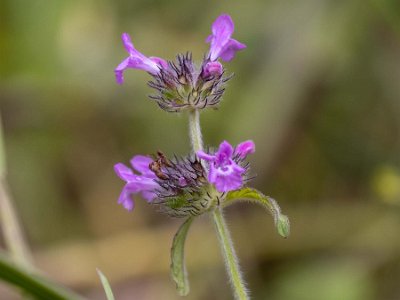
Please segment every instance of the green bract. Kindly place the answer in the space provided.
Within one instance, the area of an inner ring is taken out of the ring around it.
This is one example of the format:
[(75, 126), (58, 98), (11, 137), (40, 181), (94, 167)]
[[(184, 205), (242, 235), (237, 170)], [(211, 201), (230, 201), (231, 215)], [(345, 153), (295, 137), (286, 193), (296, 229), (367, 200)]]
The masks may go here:
[(238, 201), (245, 200), (261, 205), (269, 211), (272, 215), (274, 219), (274, 222), (279, 234), (285, 238), (289, 237), (290, 229), (290, 224), (288, 219), (286, 215), (281, 214), (280, 208), (275, 199), (265, 195), (259, 191), (252, 188), (247, 187), (239, 190), (229, 192), (225, 199), (222, 203), (223, 207), (228, 206)]

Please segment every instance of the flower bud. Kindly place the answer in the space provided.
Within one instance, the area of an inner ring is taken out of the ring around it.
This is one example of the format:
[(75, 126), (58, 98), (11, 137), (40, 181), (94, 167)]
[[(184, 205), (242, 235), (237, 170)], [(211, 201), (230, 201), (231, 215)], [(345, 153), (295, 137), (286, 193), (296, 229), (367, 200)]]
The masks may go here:
[(210, 62), (206, 63), (202, 70), (201, 77), (206, 79), (212, 77), (217, 77), (223, 74), (223, 68), (222, 64), (217, 61), (213, 61), (215, 62)]

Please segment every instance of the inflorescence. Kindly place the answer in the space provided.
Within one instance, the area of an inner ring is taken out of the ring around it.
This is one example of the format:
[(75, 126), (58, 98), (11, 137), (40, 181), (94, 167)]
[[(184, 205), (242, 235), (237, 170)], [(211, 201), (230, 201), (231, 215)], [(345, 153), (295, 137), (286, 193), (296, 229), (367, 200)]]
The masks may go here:
[(220, 204), (227, 192), (239, 189), (248, 181), (249, 165), (245, 160), (246, 156), (256, 150), (253, 141), (246, 141), (233, 148), (228, 142), (223, 141), (217, 151), (210, 150), (206, 152), (202, 151), (180, 158), (176, 156), (172, 159), (168, 159), (163, 153), (159, 152), (153, 158), (146, 156), (138, 155), (133, 157), (131, 164), (134, 170), (121, 163), (115, 164), (115, 173), (126, 182), (119, 199), (119, 203), (129, 210), (133, 210), (134, 204), (131, 194), (139, 194), (150, 203), (159, 207), (160, 211), (174, 217), (182, 217), (199, 215)]
[(167, 61), (158, 57), (147, 57), (135, 49), (130, 37), (127, 33), (123, 33), (122, 38), (124, 46), (129, 56), (120, 63), (115, 70), (116, 80), (121, 85), (124, 81), (124, 71), (129, 68), (140, 69), (146, 71), (153, 77), (148, 84), (151, 88), (155, 89), (156, 93), (149, 96), (151, 99), (155, 100), (159, 107), (168, 112), (180, 112), (187, 110), (203, 109), (207, 107), (211, 107), (215, 108), (219, 103), (225, 90), (225, 84), (232, 76), (225, 76), (225, 69), (218, 60), (229, 61), (234, 57), (235, 52), (245, 48), (245, 45), (231, 38), (234, 30), (234, 25), (232, 19), (227, 15), (222, 15), (217, 18), (212, 27), (212, 34), (205, 40), (210, 43), (210, 51), (205, 55), (200, 67), (196, 67), (193, 61), (191, 53), (182, 54), (178, 54), (175, 61)]
[(119, 84), (123, 83), (125, 70), (131, 68), (144, 70), (153, 77), (147, 84), (157, 92), (149, 96), (161, 108), (168, 112), (189, 112), (190, 135), (193, 151), (186, 156), (169, 158), (159, 151), (153, 156), (135, 155), (130, 162), (132, 168), (120, 162), (114, 166), (115, 172), (126, 183), (117, 202), (130, 211), (134, 208), (133, 195), (139, 195), (168, 216), (186, 218), (174, 238), (171, 250), (171, 274), (180, 295), (186, 295), (189, 291), (186, 270), (183, 261), (184, 252), (183, 247), (188, 229), (194, 217), (208, 212), (212, 215), (234, 293), (236, 299), (248, 299), (246, 288), (240, 274), (240, 268), (221, 212), (224, 207), (241, 200), (247, 200), (261, 205), (272, 213), (278, 233), (285, 238), (289, 235), (289, 219), (281, 211), (276, 201), (257, 190), (248, 186), (250, 166), (246, 159), (248, 155), (255, 152), (255, 144), (250, 140), (245, 141), (234, 147), (224, 140), (217, 149), (203, 150), (199, 117), (199, 111), (207, 107), (216, 108), (220, 102), (225, 90), (225, 84), (233, 76), (227, 76), (224, 67), (219, 60), (226, 61), (232, 60), (236, 52), (245, 48), (245, 45), (231, 38), (235, 27), (229, 15), (221, 15), (213, 22), (211, 35), (205, 40), (210, 44), (210, 48), (199, 66), (194, 63), (191, 53), (178, 54), (175, 61), (167, 61), (158, 57), (148, 57), (136, 50), (128, 34), (122, 34), (123, 45), (129, 54), (115, 69), (116, 80)]

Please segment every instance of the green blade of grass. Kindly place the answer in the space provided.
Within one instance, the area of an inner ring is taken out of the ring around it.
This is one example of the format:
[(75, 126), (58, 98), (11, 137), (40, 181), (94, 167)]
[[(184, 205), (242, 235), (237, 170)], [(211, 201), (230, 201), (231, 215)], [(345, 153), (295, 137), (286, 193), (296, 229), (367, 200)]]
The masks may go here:
[(45, 300), (85, 300), (82, 297), (67, 289), (40, 276), (30, 272), (17, 265), (3, 253), (0, 253), (0, 280), (1, 280), (15, 286), (36, 299)]

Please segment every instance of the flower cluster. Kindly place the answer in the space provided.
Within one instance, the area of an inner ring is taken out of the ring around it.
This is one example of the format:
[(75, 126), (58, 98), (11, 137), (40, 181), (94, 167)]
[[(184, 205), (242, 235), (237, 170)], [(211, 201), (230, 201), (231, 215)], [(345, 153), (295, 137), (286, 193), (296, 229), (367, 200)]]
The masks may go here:
[(140, 69), (149, 73), (153, 78), (148, 85), (156, 90), (156, 94), (150, 95), (151, 99), (155, 100), (159, 107), (169, 112), (180, 112), (187, 110), (202, 109), (208, 107), (217, 107), (225, 90), (224, 85), (232, 76), (225, 76), (225, 71), (223, 66), (218, 60), (228, 61), (232, 60), (236, 52), (247, 47), (231, 37), (234, 31), (234, 25), (232, 20), (229, 15), (220, 15), (212, 25), (212, 33), (206, 40), (210, 45), (209, 51), (205, 56), (199, 68), (197, 68), (193, 61), (190, 53), (182, 54), (177, 55), (176, 61), (167, 61), (158, 57), (147, 57), (138, 51), (134, 46), (128, 34), (124, 33), (122, 36), (124, 46), (129, 56), (120, 63), (115, 70), (116, 81), (121, 85), (124, 81), (124, 71), (129, 68)]
[(147, 57), (135, 49), (128, 34), (124, 33), (122, 39), (129, 56), (120, 63), (115, 70), (117, 82), (121, 84), (124, 80), (123, 76), (126, 69), (131, 68), (144, 70), (153, 77), (147, 84), (157, 92), (150, 96), (163, 110), (170, 112), (188, 112), (192, 152), (186, 156), (169, 158), (159, 151), (156, 155), (150, 156), (136, 155), (130, 161), (132, 168), (120, 163), (115, 165), (115, 172), (125, 183), (118, 201), (128, 210), (135, 208), (132, 196), (139, 195), (168, 216), (186, 218), (174, 238), (171, 249), (171, 274), (180, 295), (185, 296), (189, 291), (186, 268), (184, 264), (184, 243), (190, 225), (195, 216), (207, 213), (212, 216), (236, 299), (248, 299), (245, 285), (240, 275), (240, 269), (222, 213), (223, 208), (238, 201), (247, 200), (261, 205), (271, 212), (278, 232), (283, 237), (289, 236), (289, 220), (281, 211), (276, 201), (257, 190), (248, 186), (250, 166), (246, 159), (248, 155), (255, 152), (255, 144), (250, 140), (245, 141), (234, 147), (227, 141), (223, 141), (217, 149), (203, 149), (203, 144), (200, 125), (200, 110), (209, 107), (217, 107), (225, 90), (224, 84), (231, 78), (225, 75), (225, 70), (220, 61), (231, 61), (237, 52), (247, 46), (232, 38), (234, 27), (232, 19), (227, 15), (220, 15), (212, 25), (212, 34), (205, 40), (210, 44), (210, 48), (199, 67), (196, 66), (190, 53), (176, 55), (176, 61), (169, 61), (156, 57)]
[(160, 152), (153, 158), (147, 156), (137, 155), (132, 158), (131, 163), (134, 170), (121, 163), (116, 164), (114, 168), (117, 175), (126, 182), (119, 198), (119, 203), (129, 210), (133, 209), (134, 203), (131, 197), (134, 194), (139, 194), (150, 203), (159, 206), (160, 210), (171, 216), (178, 217), (201, 214), (223, 201), (226, 192), (242, 188), (247, 181), (248, 177), (249, 164), (245, 161), (246, 156), (256, 150), (253, 141), (245, 141), (234, 148), (225, 140), (216, 151), (198, 151), (195, 155), (191, 154), (186, 157), (169, 159), (164, 154)]

